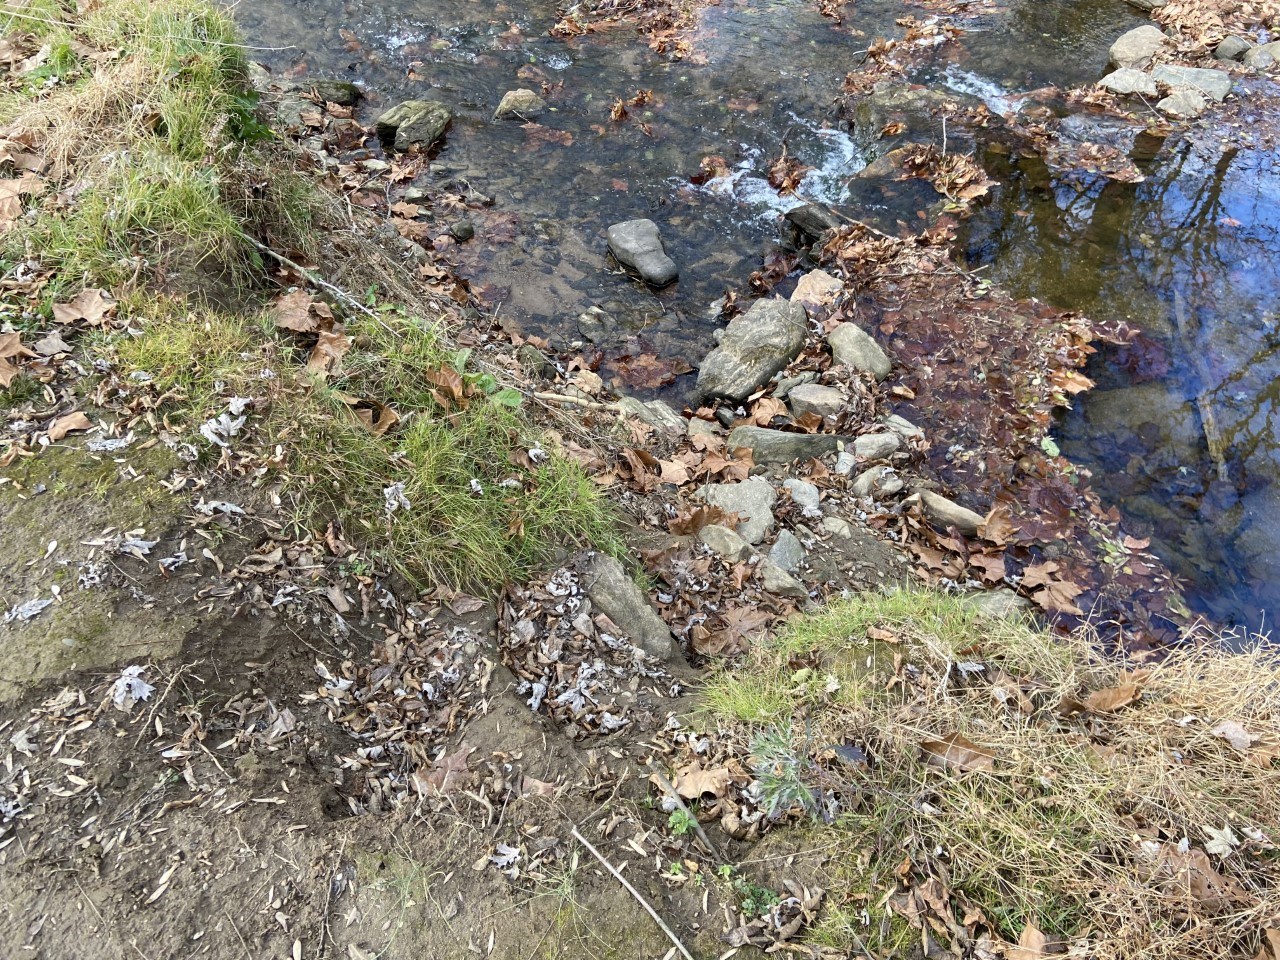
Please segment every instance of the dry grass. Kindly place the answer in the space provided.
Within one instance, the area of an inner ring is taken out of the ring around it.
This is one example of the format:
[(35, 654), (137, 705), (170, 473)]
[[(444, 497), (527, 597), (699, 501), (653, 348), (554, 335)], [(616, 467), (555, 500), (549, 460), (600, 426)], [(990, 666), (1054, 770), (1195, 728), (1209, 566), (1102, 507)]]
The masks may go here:
[[(1208, 643), (1189, 643), (1134, 679), (1121, 664), (1097, 655), (1086, 636), (1053, 636), (1022, 624), (983, 619), (961, 603), (943, 596), (900, 593), (841, 602), (797, 623), (756, 653), (752, 664), (717, 677), (706, 694), (712, 709), (757, 749), (792, 754), (804, 790), (828, 791), (843, 803), (834, 829), (848, 851), (833, 879), (837, 905), (813, 937), (828, 946), (856, 951), (861, 941), (885, 956), (919, 941), (919, 924), (937, 921), (930, 934), (982, 951), (1001, 941), (1016, 942), (1030, 923), (1076, 955), (1105, 958), (1254, 957), (1263, 931), (1280, 917), (1280, 866), (1273, 843), (1280, 821), (1280, 776), (1271, 751), (1280, 751), (1280, 657), (1262, 647), (1231, 655)], [(944, 768), (920, 745), (958, 735), (990, 754), (972, 770)], [(1119, 709), (1072, 711), (1093, 691), (1119, 689), (1136, 681), (1141, 698)], [(859, 773), (829, 761), (832, 744), (860, 744), (872, 761)], [(1256, 739), (1243, 751), (1224, 739), (1222, 723), (1235, 723)], [(1222, 848), (1213, 840), (1225, 827), (1232, 833)]]

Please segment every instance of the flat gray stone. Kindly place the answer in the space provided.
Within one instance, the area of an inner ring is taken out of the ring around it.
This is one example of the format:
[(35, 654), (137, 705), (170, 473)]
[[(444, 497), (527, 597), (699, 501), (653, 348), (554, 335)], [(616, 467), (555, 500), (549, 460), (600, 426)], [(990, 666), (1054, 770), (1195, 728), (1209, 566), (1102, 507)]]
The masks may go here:
[(596, 553), (584, 565), (582, 575), (583, 588), (594, 605), (611, 619), (646, 654), (662, 660), (670, 659), (676, 648), (669, 628), (649, 603), (644, 593), (616, 559), (605, 554)]
[(880, 421), (884, 426), (907, 440), (914, 439), (923, 439), (924, 433), (922, 429), (910, 421), (896, 414), (889, 414), (882, 417)]
[(887, 458), (899, 450), (902, 442), (901, 436), (895, 432), (886, 432), (863, 435), (855, 439), (853, 443), (854, 453), (863, 460), (878, 460)]
[(1274, 41), (1256, 46), (1246, 52), (1242, 57), (1242, 61), (1246, 67), (1257, 70), (1274, 67), (1280, 60), (1280, 41)]
[(426, 100), (408, 100), (394, 106), (379, 116), (375, 122), (375, 129), (381, 141), (392, 143), (397, 150), (406, 150), (413, 146), (429, 147), (442, 137), (452, 118), (451, 111), (441, 102)]
[(1198, 92), (1190, 89), (1180, 89), (1161, 100), (1156, 104), (1157, 109), (1169, 116), (1178, 119), (1191, 119), (1202, 115), (1208, 107), (1208, 100)]
[(1125, 0), (1129, 5), (1141, 10), (1149, 12), (1161, 8), (1167, 4), (1168, 0)]
[(1153, 80), (1170, 88), (1175, 93), (1181, 90), (1190, 90), (1221, 103), (1231, 91), (1233, 84), (1232, 78), (1222, 70), (1164, 65), (1160, 65), (1152, 71), (1151, 76)]
[(814, 382), (818, 379), (818, 374), (813, 371), (804, 371), (793, 377), (783, 377), (778, 380), (774, 388), (774, 396), (778, 399), (786, 400), (793, 389), (801, 385)]
[(798, 355), (803, 346), (808, 324), (807, 315), (801, 306), (779, 299), (757, 300), (744, 314), (734, 318), (720, 334), (718, 347), (712, 350), (702, 362), (697, 381), (697, 391), (703, 397), (718, 397), (740, 402), (779, 372)]
[(833, 416), (839, 413), (843, 408), (845, 400), (841, 391), (836, 388), (813, 383), (796, 385), (789, 393), (787, 399), (793, 415), (798, 418), (808, 413), (813, 413), (821, 417)]
[(976, 512), (963, 507), (936, 493), (925, 490), (915, 495), (919, 500), (927, 517), (934, 523), (944, 529), (954, 527), (963, 535), (972, 537), (977, 535), (979, 526), (983, 523), (984, 517)]
[(1255, 45), (1252, 41), (1237, 35), (1228, 35), (1214, 48), (1214, 57), (1219, 60), (1226, 61), (1240, 61)]
[(892, 364), (888, 356), (873, 338), (854, 323), (842, 323), (829, 333), (827, 339), (836, 363), (859, 372), (870, 372), (878, 380), (884, 380), (891, 372)]
[(531, 90), (523, 88), (506, 92), (502, 98), (494, 114), (494, 120), (500, 120), (512, 118), (529, 120), (540, 115), (546, 110), (546, 103), (538, 94)]
[(698, 495), (705, 502), (742, 517), (736, 528), (736, 532), (749, 543), (758, 544), (777, 526), (772, 512), (777, 498), (776, 492), (768, 482), (758, 477), (751, 477), (738, 483), (710, 484), (702, 488)]
[(761, 581), (764, 589), (768, 592), (776, 595), (800, 599), (808, 599), (808, 590), (804, 585), (771, 559), (764, 559), (760, 565)]
[(1131, 95), (1156, 96), (1158, 88), (1151, 76), (1139, 70), (1131, 68), (1121, 68), (1102, 78), (1098, 83), (1098, 87), (1118, 95)]
[(779, 534), (768, 555), (768, 559), (790, 574), (805, 560), (806, 551), (798, 538), (789, 531), (784, 529)]
[(686, 430), (689, 437), (702, 436), (710, 436), (719, 437), (724, 435), (724, 430), (719, 424), (714, 422), (703, 420), (697, 417), (693, 417), (688, 420)]
[(1149, 65), (1153, 57), (1170, 42), (1160, 29), (1153, 25), (1143, 25), (1127, 32), (1117, 39), (1112, 45), (1109, 52), (1109, 62), (1117, 68), (1141, 68)]
[(858, 464), (858, 458), (852, 449), (847, 448), (840, 451), (836, 459), (834, 467), (834, 471), (838, 474), (845, 476), (850, 476)]
[(854, 535), (854, 530), (851, 524), (843, 518), (835, 516), (826, 516), (823, 520), (821, 525), (825, 530), (833, 535), (842, 539), (851, 539)]
[(685, 433), (687, 428), (684, 419), (662, 400), (642, 401), (632, 397), (621, 397), (617, 403), (622, 412), (662, 431), (672, 433)]
[(748, 559), (754, 552), (750, 544), (731, 529), (718, 524), (708, 524), (699, 533), (699, 539), (714, 552), (732, 563), (737, 563)]
[(665, 252), (657, 225), (652, 220), (638, 219), (612, 225), (608, 228), (607, 239), (609, 250), (622, 265), (637, 274), (647, 283), (656, 287), (663, 287), (675, 281), (678, 276), (678, 267)]
[(861, 473), (851, 484), (850, 491), (855, 497), (870, 497), (891, 496), (902, 491), (904, 484), (892, 467), (882, 465), (873, 467)]
[(814, 517), (821, 516), (821, 495), (818, 487), (807, 481), (796, 478), (789, 478), (783, 481), (783, 488), (789, 492), (793, 502), (801, 508), (803, 514), (807, 517)]
[(801, 434), (751, 426), (736, 427), (730, 433), (726, 444), (731, 451), (745, 446), (752, 450), (754, 461), (759, 464), (785, 463), (800, 459), (816, 458), (835, 451), (843, 438), (830, 434)]

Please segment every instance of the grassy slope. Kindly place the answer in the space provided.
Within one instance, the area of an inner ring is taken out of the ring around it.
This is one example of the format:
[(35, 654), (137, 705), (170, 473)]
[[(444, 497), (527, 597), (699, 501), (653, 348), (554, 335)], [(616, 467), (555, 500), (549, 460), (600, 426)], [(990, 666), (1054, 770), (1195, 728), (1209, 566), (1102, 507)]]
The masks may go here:
[[(106, 287), (121, 296), (119, 319), (131, 330), (98, 341), (94, 353), (116, 363), (121, 403), (146, 395), (209, 456), (217, 452), (195, 429), (234, 396), (251, 397), (255, 414), (240, 449), (265, 452), (282, 445), (281, 473), (305, 526), (334, 517), (416, 582), (488, 588), (525, 573), (560, 546), (611, 541), (611, 520), (602, 498), (576, 465), (553, 452), (529, 469), (512, 462), (539, 445), (540, 434), (492, 378), (466, 375), (466, 357), (449, 349), (447, 331), (421, 317), (386, 309), (377, 316), (336, 311), (354, 345), (338, 375), (324, 383), (301, 371), (309, 344), (274, 328), (264, 307), (269, 291), (257, 241), (280, 245), (298, 257), (313, 256), (330, 207), (259, 121), (246, 82), (247, 66), (230, 18), (200, 0), (105, 0), (80, 19), (54, 3), (26, 7), (10, 22), (47, 47), (43, 66), (15, 81), (0, 100), (0, 119), (11, 139), (48, 160), (48, 190), (3, 242), (6, 261), (33, 260), (52, 273), (42, 309), (27, 322), (35, 329), (46, 325), (51, 305), (87, 287)], [(351, 398), (394, 408), (400, 424), (384, 436), (367, 430), (352, 410)], [(436, 371), (461, 376), (467, 397), (443, 406), (425, 378)], [(37, 385), (22, 377), (0, 398), (13, 406), (33, 398)], [(412, 507), (388, 515), (383, 489), (400, 482)]]

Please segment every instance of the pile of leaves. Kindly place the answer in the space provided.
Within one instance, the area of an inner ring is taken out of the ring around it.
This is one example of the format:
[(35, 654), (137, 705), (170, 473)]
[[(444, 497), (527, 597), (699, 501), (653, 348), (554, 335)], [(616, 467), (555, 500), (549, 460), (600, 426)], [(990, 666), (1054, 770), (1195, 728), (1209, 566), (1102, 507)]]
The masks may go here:
[(651, 49), (674, 60), (684, 59), (692, 52), (692, 44), (688, 34), (695, 23), (699, 8), (716, 0), (591, 0), (560, 11), (558, 20), (550, 31), (551, 35), (563, 39), (570, 39), (626, 25), (634, 29), (646, 39)]
[(431, 618), (405, 621), (404, 632), (377, 645), (368, 661), (344, 661), (331, 668), (318, 661), (315, 669), (322, 683), (301, 698), (303, 703), (323, 705), (329, 718), (360, 745), (336, 760), (358, 783), (348, 794), (354, 810), (383, 809), (411, 799), (445, 795), (455, 779), (466, 773), (469, 751), (463, 747), (446, 754), (446, 745), (474, 714), (484, 711), (494, 664), (485, 655), (480, 638), (461, 626), (446, 630)]
[(577, 565), (572, 563), (522, 587), (508, 585), (499, 607), (499, 646), (504, 664), (521, 680), (516, 690), (532, 711), (550, 717), (571, 740), (614, 733), (640, 720), (642, 728), (654, 724), (654, 702), (679, 695), (681, 687), (654, 658), (648, 657), (629, 640), (625, 629), (594, 608), (585, 591)]
[(1061, 456), (1050, 436), (1055, 411), (1093, 384), (1079, 372), (1099, 339), (1122, 344), (1130, 335), (1126, 329), (1103, 329), (1081, 316), (1010, 298), (957, 268), (949, 261), (950, 225), (900, 240), (859, 225), (844, 228), (827, 239), (823, 259), (846, 283), (830, 320), (851, 320), (878, 333), (904, 371), (891, 388), (903, 416), (922, 426), (930, 440), (929, 475), (988, 518), (975, 541), (912, 524), (917, 535), (905, 537), (920, 560), (920, 572), (930, 580), (1017, 585), (1045, 610), (1079, 623), (1086, 611), (1114, 625), (1113, 637), (1127, 644), (1170, 640), (1186, 617), (1172, 575), (1138, 540), (1123, 533), (1118, 514), (1105, 506), (1085, 474)]

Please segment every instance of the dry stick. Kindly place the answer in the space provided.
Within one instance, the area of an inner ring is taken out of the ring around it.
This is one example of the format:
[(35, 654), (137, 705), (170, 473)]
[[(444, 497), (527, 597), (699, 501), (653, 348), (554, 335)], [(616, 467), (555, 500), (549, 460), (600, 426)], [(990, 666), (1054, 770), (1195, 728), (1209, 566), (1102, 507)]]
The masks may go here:
[(1193, 359), (1193, 364), (1201, 387), (1195, 399), (1210, 456), (1216, 465), (1218, 481), (1227, 482), (1229, 475), (1225, 458), (1226, 444), (1217, 424), (1209, 393), (1207, 371), (1194, 341), (1193, 331), (1189, 327), (1185, 300), (1180, 292), (1174, 290), (1174, 311), (1176, 324), (1185, 349)]
[(719, 850), (714, 846), (705, 832), (701, 824), (685, 804), (675, 788), (671, 783), (650, 761), (648, 768), (661, 787), (672, 799), (692, 825), (697, 837), (709, 853), (713, 855), (719, 862), (724, 863), (725, 859)]
[(574, 396), (560, 394), (549, 392), (535, 392), (533, 395), (535, 399), (551, 402), (574, 405), (592, 409), (606, 410), (612, 412), (622, 412), (621, 405), (614, 403), (604, 403)]
[(252, 238), (242, 234), (245, 240), (262, 252), (288, 267), (297, 271), (312, 284), (329, 292), (368, 316), (380, 322), (381, 318), (372, 310), (340, 288), (323, 279), (319, 275)]
[(694, 960), (694, 957), (652, 907), (643, 897), (601, 853), (584, 837), (575, 826), (571, 830), (571, 835), (583, 845), (635, 899), (658, 925), (686, 960)]

